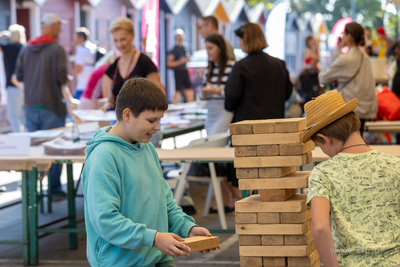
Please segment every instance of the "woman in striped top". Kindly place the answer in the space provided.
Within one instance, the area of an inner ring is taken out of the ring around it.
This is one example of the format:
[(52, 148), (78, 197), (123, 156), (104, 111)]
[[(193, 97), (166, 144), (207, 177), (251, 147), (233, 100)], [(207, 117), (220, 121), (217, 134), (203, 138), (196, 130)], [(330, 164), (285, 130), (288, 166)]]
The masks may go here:
[(208, 67), (205, 84), (201, 91), (203, 99), (207, 100), (208, 115), (205, 124), (205, 128), (208, 135), (227, 132), (233, 117), (233, 113), (226, 111), (224, 106), (225, 96), (224, 90), (233, 66), (236, 63), (232, 60), (228, 60), (227, 50), (224, 38), (219, 34), (212, 34), (205, 39), (205, 44), (209, 62)]

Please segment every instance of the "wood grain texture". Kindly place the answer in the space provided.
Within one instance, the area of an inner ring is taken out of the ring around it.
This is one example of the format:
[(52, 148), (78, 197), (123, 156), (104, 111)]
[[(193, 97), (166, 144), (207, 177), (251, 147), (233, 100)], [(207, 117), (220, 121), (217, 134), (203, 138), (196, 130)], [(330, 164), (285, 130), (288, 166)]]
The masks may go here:
[(257, 157), (236, 157), (234, 160), (234, 168), (249, 168), (272, 167), (284, 167), (301, 166), (312, 162), (312, 153), (311, 152), (298, 156), (279, 156)]
[(311, 219), (311, 210), (309, 209), (306, 210), (300, 213), (281, 213), (280, 216), (280, 222), (283, 224), (298, 223), (302, 223)]
[(260, 197), (262, 202), (269, 202), (284, 201), (291, 197), (297, 193), (298, 189), (297, 188), (295, 189), (266, 189), (260, 190)]
[(284, 119), (275, 122), (275, 132), (278, 133), (289, 133), (302, 131), (306, 129), (306, 119), (304, 118), (287, 118), (289, 119)]
[(310, 152), (315, 149), (315, 143), (311, 140), (303, 144), (283, 144), (279, 145), (279, 155), (283, 156), (292, 155), (301, 155)]
[(299, 132), (297, 133), (288, 133), (284, 134), (280, 133), (262, 134), (236, 135), (232, 135), (232, 146), (247, 146), (260, 145), (283, 144), (302, 144), (302, 138), (305, 132)]
[(258, 218), (258, 223), (261, 224), (279, 224), (280, 222), (280, 215), (279, 213), (267, 212), (261, 212), (257, 214)]
[(309, 171), (298, 171), (286, 176), (282, 178), (267, 178), (251, 179), (247, 179), (239, 180), (239, 189), (244, 190), (248, 190), (271, 189), (289, 189), (308, 188), (308, 179), (311, 172)]
[(258, 223), (257, 214), (258, 213), (240, 213), (236, 212), (235, 215), (235, 223), (240, 224), (244, 223), (245, 224), (249, 224), (247, 223), (254, 224)]
[(257, 156), (278, 156), (279, 154), (279, 145), (273, 144), (275, 145), (262, 145), (256, 146), (256, 152)]
[(263, 257), (240, 257), (240, 267), (263, 267), (262, 258)]
[(283, 246), (284, 244), (284, 236), (282, 235), (265, 235), (261, 236), (261, 242), (262, 246)]
[[(252, 157), (257, 156), (257, 146), (245, 146), (241, 147), (235, 147), (235, 157)], [(279, 154), (279, 147), (278, 149), (278, 156)]]
[(258, 177), (261, 178), (273, 178), (284, 177), (296, 171), (296, 167), (294, 166), (290, 167), (273, 167), (259, 168), (258, 170), (259, 172)]
[(290, 235), (284, 236), (284, 244), (287, 245), (305, 245), (310, 244), (313, 240), (311, 230), (309, 230), (303, 235)]
[(191, 253), (207, 249), (215, 248), (219, 246), (219, 237), (217, 236), (213, 236), (209, 237), (205, 236), (197, 236), (193, 237), (185, 238), (185, 240), (181, 242), (190, 247), (190, 249), (191, 249), (189, 253)]
[(235, 123), (229, 125), (230, 133), (232, 135), (239, 135), (248, 134), (252, 134), (252, 122), (250, 121), (243, 121)]
[[(313, 242), (308, 245), (304, 246), (239, 246), (239, 253), (241, 256), (266, 257), (305, 257), (311, 253), (315, 248), (315, 246)], [(302, 266), (307, 266), (306, 264)]]
[(259, 235), (239, 235), (239, 245), (242, 246), (256, 246), (261, 245), (261, 236)]
[(240, 200), (235, 203), (235, 211), (237, 212), (252, 213), (257, 212), (255, 213), (262, 212), (272, 212), (276, 213), (285, 212), (301, 212), (306, 210), (306, 204), (307, 194), (297, 194), (283, 202), (261, 202), (260, 195), (254, 195), (244, 199)]
[(310, 229), (310, 225), (309, 221), (302, 224), (236, 224), (236, 234), (243, 235), (302, 235), (306, 233)]
[(293, 267), (302, 266), (310, 266), (319, 260), (319, 255), (317, 251), (318, 250), (313, 250), (310, 254), (304, 257), (288, 257), (287, 260), (287, 266)]
[(285, 267), (286, 265), (286, 258), (284, 257), (263, 257), (263, 267)]
[(236, 175), (238, 179), (257, 179), (259, 176), (259, 169), (257, 168), (244, 168), (240, 169), (236, 169)]

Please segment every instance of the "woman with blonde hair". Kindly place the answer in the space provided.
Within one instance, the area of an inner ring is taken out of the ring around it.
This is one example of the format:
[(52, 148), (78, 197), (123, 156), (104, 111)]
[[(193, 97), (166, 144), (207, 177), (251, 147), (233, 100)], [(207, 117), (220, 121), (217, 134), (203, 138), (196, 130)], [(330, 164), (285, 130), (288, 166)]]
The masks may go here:
[(9, 116), (13, 132), (19, 132), (24, 130), (25, 126), (25, 119), (23, 107), (24, 105), (24, 99), (23, 84), (19, 82), (12, 78), (15, 68), (18, 55), (22, 47), (26, 44), (26, 40), (25, 29), (22, 25), (14, 24), (9, 27), (8, 31), (0, 32), (0, 39), (4, 38), (8, 38), (9, 42), (4, 45), (0, 45), (0, 50), (3, 54), (3, 57), (6, 75), (7, 101), (8, 116)]
[(137, 50), (135, 48), (132, 43), (134, 36), (134, 28), (131, 20), (127, 18), (117, 18), (112, 22), (109, 30), (113, 37), (114, 45), (121, 54), (121, 56), (115, 60), (115, 62), (109, 66), (105, 73), (103, 80), (103, 96), (108, 97), (108, 102), (103, 106), (103, 110), (111, 109), (115, 109), (115, 101), (124, 83), (129, 79), (135, 77), (144, 77), (149, 79), (156, 83), (165, 94), (165, 89), (161, 82), (159, 73), (156, 67), (149, 57)]

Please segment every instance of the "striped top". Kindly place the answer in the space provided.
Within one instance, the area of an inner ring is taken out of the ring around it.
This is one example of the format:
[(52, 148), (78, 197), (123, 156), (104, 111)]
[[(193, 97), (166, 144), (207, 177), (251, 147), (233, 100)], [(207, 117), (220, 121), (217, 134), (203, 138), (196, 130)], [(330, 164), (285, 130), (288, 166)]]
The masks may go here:
[[(224, 74), (221, 80), (221, 82), (218, 86), (218, 81), (219, 69), (218, 64), (215, 63), (214, 66), (213, 72), (211, 78), (209, 82), (219, 89), (223, 90), (222, 91), (222, 96), (217, 94), (215, 94), (211, 95), (204, 99), (215, 99), (219, 98), (221, 99), (225, 99), (225, 92), (224, 90), (230, 74), (235, 63), (236, 62), (232, 60), (228, 60), (227, 65), (224, 71)], [(204, 87), (206, 87), (206, 85), (204, 82)]]

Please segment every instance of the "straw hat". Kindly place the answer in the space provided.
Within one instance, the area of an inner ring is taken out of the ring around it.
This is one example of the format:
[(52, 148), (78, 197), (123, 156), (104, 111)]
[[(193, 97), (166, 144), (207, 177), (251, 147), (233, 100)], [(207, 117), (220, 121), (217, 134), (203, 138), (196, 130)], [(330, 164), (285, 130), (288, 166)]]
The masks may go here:
[(311, 137), (313, 135), (326, 126), (347, 114), (356, 109), (357, 105), (357, 98), (353, 99), (346, 103), (341, 96), (337, 91), (329, 91), (306, 103), (304, 107), (306, 118), (306, 122), (307, 130), (303, 138), (303, 143), (306, 143)]

